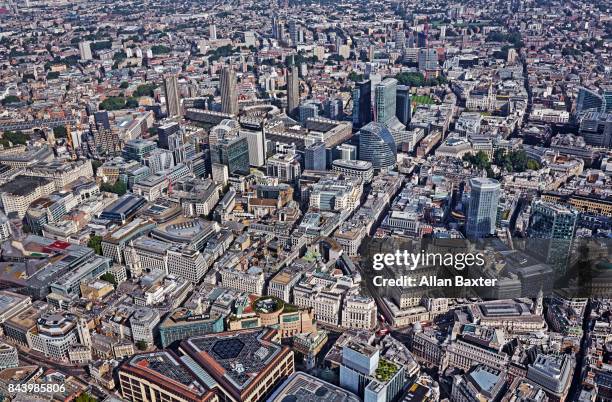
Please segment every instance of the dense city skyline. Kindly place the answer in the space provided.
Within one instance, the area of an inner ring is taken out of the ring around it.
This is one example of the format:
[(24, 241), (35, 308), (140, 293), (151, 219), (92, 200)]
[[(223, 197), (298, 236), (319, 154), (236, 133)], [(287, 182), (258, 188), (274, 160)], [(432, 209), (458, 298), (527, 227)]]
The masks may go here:
[(612, 400), (612, 5), (602, 0), (421, 1), (176, 0), (0, 0), (0, 401), (83, 401), (276, 402), (553, 401), (600, 402)]

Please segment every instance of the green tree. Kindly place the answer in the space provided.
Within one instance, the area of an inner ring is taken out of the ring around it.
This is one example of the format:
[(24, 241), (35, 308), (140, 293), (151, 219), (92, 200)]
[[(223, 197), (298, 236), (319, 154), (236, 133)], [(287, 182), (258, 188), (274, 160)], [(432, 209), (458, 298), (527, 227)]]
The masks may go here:
[(150, 84), (145, 84), (139, 85), (134, 93), (134, 96), (137, 97), (146, 96), (153, 97), (156, 86), (153, 84), (148, 83)]
[(12, 132), (14, 131), (8, 131), (3, 134), (2, 138), (4, 141), (12, 143), (14, 145), (24, 145), (27, 143), (28, 137), (27, 135), (20, 131)]
[(126, 106), (126, 101), (124, 97), (109, 97), (100, 103), (99, 108), (103, 110), (107, 110), (110, 111), (124, 109)]
[(98, 402), (98, 399), (85, 392), (81, 394), (75, 399), (75, 402)]
[(88, 241), (87, 246), (93, 249), (96, 254), (101, 255), (102, 255), (102, 247), (101, 249), (102, 236), (94, 235), (92, 235)]
[(116, 288), (118, 284), (117, 281), (112, 273), (108, 272), (107, 272), (100, 276), (100, 280), (101, 279), (112, 284)]
[(135, 108), (139, 106), (138, 100), (137, 99), (133, 97), (130, 97), (126, 99), (125, 107), (128, 108)]
[(13, 95), (8, 95), (1, 101), (3, 106), (14, 103), (18, 103), (22, 100), (17, 96)]
[(123, 181), (119, 180), (116, 181), (116, 182), (112, 184), (108, 183), (103, 183), (100, 187), (101, 191), (109, 192), (114, 193), (120, 196), (125, 194), (127, 191), (127, 186)]
[(406, 85), (412, 87), (419, 87), (424, 86), (425, 82), (425, 78), (421, 73), (415, 72), (404, 72), (397, 74), (395, 77), (401, 85)]
[(170, 48), (164, 45), (155, 45), (151, 47), (152, 52), (154, 55), (165, 54), (169, 53), (171, 50)]
[(136, 346), (138, 349), (143, 351), (147, 349), (148, 345), (146, 341), (142, 340), (140, 340), (136, 342)]
[(129, 87), (129, 83), (127, 81), (123, 81), (123, 83), (122, 81), (119, 87), (121, 89), (127, 89)]
[(488, 155), (484, 151), (479, 151), (476, 155), (468, 154), (464, 155), (462, 159), (478, 169), (489, 169), (491, 164), (490, 163)]
[(103, 164), (101, 161), (97, 160), (92, 160), (92, 168), (94, 176), (96, 176), (97, 171), (99, 167)]
[(67, 136), (67, 131), (66, 127), (62, 125), (63, 126), (58, 126), (54, 128), (53, 129), (54, 136), (57, 138), (66, 138)]
[(540, 166), (538, 162), (534, 160), (530, 159), (527, 162), (527, 169), (530, 170), (539, 170), (540, 168)]

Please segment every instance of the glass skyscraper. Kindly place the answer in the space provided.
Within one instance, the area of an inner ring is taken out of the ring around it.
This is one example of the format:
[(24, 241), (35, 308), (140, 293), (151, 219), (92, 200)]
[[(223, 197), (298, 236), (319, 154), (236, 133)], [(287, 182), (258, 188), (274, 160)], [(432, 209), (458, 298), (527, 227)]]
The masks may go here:
[(326, 150), (324, 142), (318, 142), (308, 147), (304, 150), (305, 158), (305, 170), (326, 170)]
[(233, 138), (224, 138), (219, 140), (217, 144), (211, 145), (211, 159), (212, 163), (227, 165), (229, 174), (237, 173), (242, 174), (249, 174), (249, 158), (248, 141), (246, 136), (241, 135)]
[(557, 273), (563, 274), (566, 270), (567, 265), (578, 217), (578, 212), (564, 206), (548, 202), (540, 201), (535, 201), (532, 206), (528, 232), (530, 246), (529, 250), (541, 257), (554, 268)]
[(353, 125), (356, 127), (361, 127), (372, 121), (372, 116), (371, 81), (368, 80), (356, 83), (355, 88), (353, 91)]
[(398, 81), (393, 78), (387, 78), (377, 85), (375, 89), (376, 117), (376, 122), (387, 123), (396, 115), (396, 103), (397, 87)]
[(497, 209), (501, 191), (500, 183), (496, 180), (487, 178), (471, 178), (469, 184), (471, 189), (466, 226), (466, 236), (473, 239), (482, 238), (495, 233), (497, 214)]
[(374, 169), (385, 170), (395, 167), (396, 162), (397, 146), (391, 133), (385, 125), (377, 122), (371, 122), (359, 130), (359, 148), (358, 146), (359, 159), (371, 162)]
[(582, 87), (580, 87), (576, 103), (576, 113), (579, 113), (591, 110), (592, 111), (599, 111), (602, 107), (604, 101), (602, 96), (595, 92), (595, 91)]
[(410, 122), (411, 116), (411, 102), (409, 88), (408, 86), (400, 85), (397, 86), (396, 103), (396, 116), (402, 124), (406, 125)]

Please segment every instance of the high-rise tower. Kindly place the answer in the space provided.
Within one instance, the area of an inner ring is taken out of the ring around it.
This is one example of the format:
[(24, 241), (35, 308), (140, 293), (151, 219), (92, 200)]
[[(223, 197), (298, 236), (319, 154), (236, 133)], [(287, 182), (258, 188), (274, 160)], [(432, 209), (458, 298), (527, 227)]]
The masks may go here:
[(180, 95), (178, 85), (178, 80), (177, 75), (172, 74), (165, 77), (164, 80), (164, 87), (167, 112), (168, 117), (172, 117), (181, 115)]
[(233, 115), (238, 115), (237, 87), (235, 71), (229, 66), (224, 66), (221, 72), (220, 84), (222, 111), (223, 113), (227, 113)]

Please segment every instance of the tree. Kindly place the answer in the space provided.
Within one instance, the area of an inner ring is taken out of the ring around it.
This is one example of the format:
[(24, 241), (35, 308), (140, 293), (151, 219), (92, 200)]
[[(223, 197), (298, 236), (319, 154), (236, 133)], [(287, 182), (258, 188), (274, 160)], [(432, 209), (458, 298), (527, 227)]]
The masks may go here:
[(126, 99), (125, 107), (128, 108), (135, 108), (139, 106), (138, 100), (136, 98), (132, 97)]
[(9, 95), (2, 99), (2, 105), (5, 106), (9, 104), (18, 103), (22, 100), (17, 96), (13, 95)]
[(424, 76), (420, 73), (410, 72), (404, 72), (397, 74), (395, 77), (401, 85), (406, 85), (412, 87), (420, 87), (425, 84), (425, 80)]
[(108, 272), (107, 272), (100, 276), (100, 280), (101, 279), (112, 284), (113, 284), (114, 288), (116, 288), (118, 284), (116, 279), (112, 273)]
[(102, 236), (94, 235), (92, 235), (88, 241), (87, 246), (93, 249), (96, 254), (101, 255), (102, 255), (102, 247), (101, 249)]
[(101, 191), (109, 192), (114, 193), (120, 196), (124, 195), (127, 191), (127, 186), (123, 181), (119, 180), (116, 181), (116, 182), (112, 184), (108, 183), (103, 183), (100, 187)]
[(480, 151), (475, 155), (471, 154), (467, 154), (463, 156), (462, 160), (469, 162), (473, 166), (479, 169), (490, 169), (490, 163), (488, 155), (484, 151)]
[(534, 160), (530, 159), (527, 162), (527, 169), (530, 170), (539, 170), (540, 168), (540, 166), (538, 162)]
[(134, 93), (135, 98), (136, 97), (146, 96), (153, 97), (154, 95), (154, 91), (156, 87), (154, 84), (141, 84), (143, 85), (139, 85)]
[(97, 160), (92, 160), (92, 165), (93, 175), (96, 176), (97, 171), (99, 167), (103, 164), (101, 161)]
[(109, 97), (100, 103), (99, 108), (103, 110), (113, 111), (114, 110), (119, 110), (125, 108), (125, 106), (126, 102), (124, 97)]
[(67, 136), (67, 131), (66, 127), (62, 125), (63, 126), (58, 126), (53, 128), (53, 132), (55, 137), (58, 138), (66, 138)]
[(98, 402), (98, 400), (96, 398), (85, 392), (81, 394), (75, 399), (75, 402)]
[(147, 349), (148, 345), (146, 341), (142, 340), (140, 340), (136, 342), (136, 346), (138, 349), (143, 351)]
[(170, 52), (172, 50), (168, 47), (163, 45), (155, 45), (151, 47), (152, 53), (155, 55), (162, 54), (166, 54)]
[(127, 89), (129, 87), (129, 83), (127, 81), (123, 81), (123, 83), (122, 81), (119, 87), (121, 89)]
[(7, 131), (2, 135), (2, 139), (8, 143), (9, 142), (13, 144), (13, 146), (16, 145), (24, 145), (27, 143), (28, 137), (23, 132), (19, 131), (14, 132), (12, 131)]

